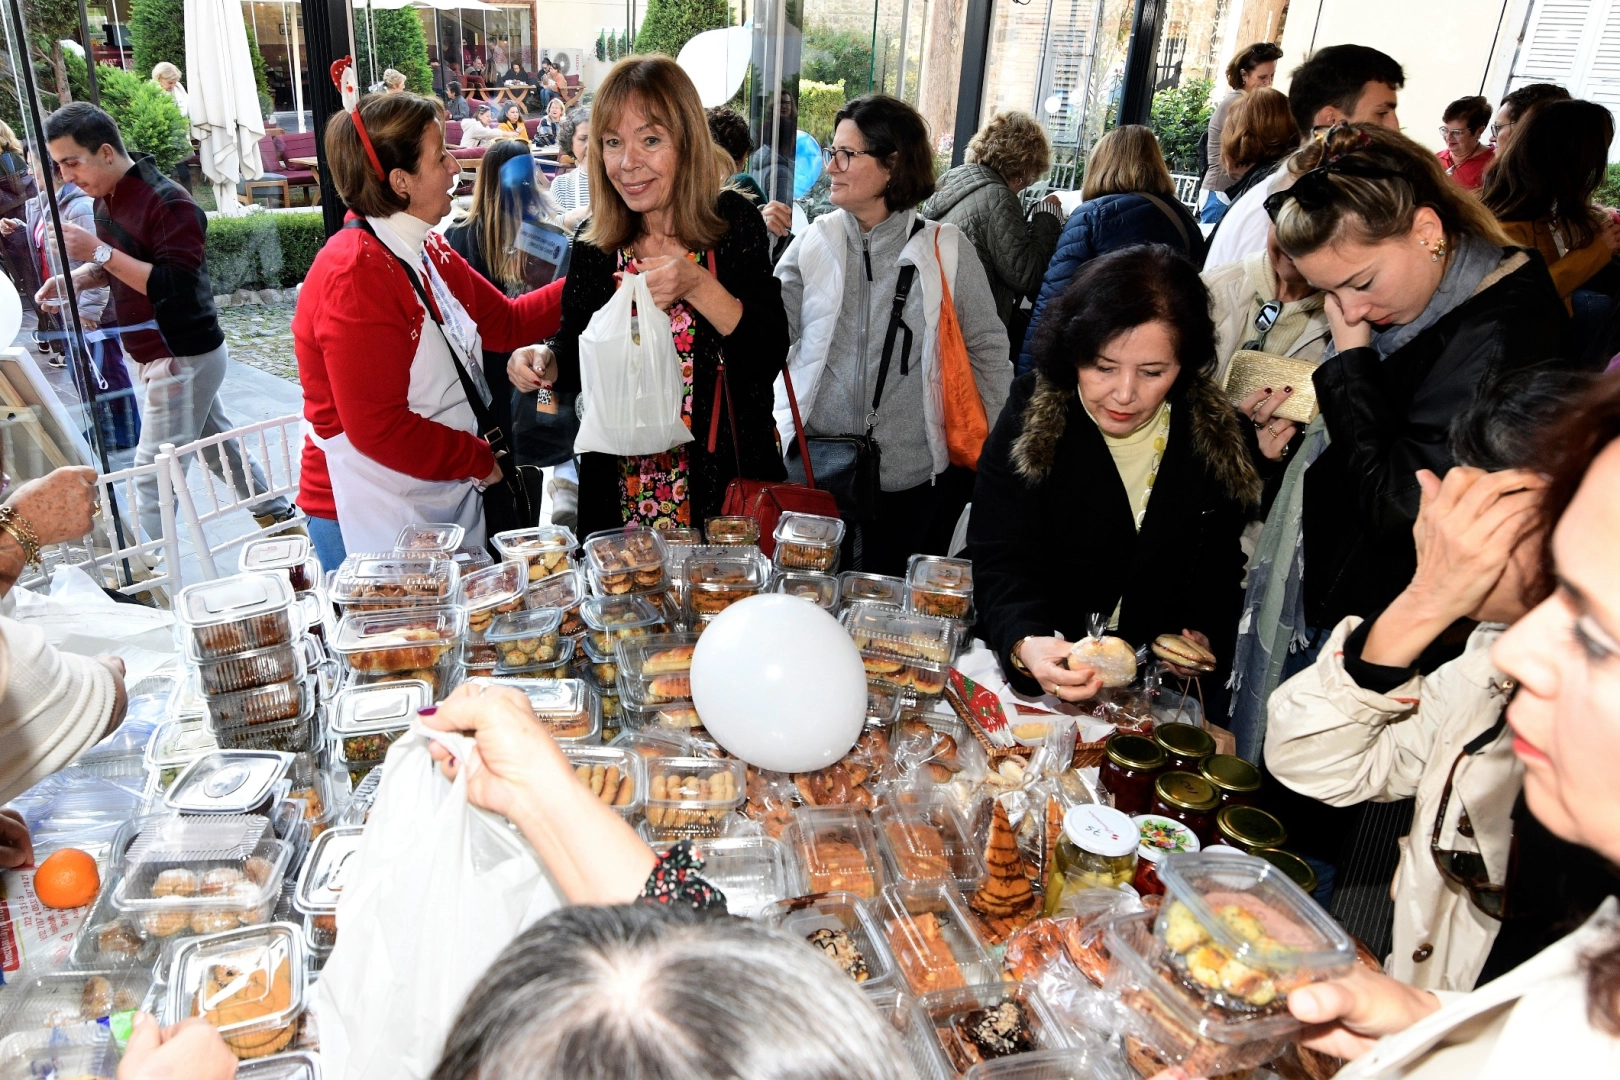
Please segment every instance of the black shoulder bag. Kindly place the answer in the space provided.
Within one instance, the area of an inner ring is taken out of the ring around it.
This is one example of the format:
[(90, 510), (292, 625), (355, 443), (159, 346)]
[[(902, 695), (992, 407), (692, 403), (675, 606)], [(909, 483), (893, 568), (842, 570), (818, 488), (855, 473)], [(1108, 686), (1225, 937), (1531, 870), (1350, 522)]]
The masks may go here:
[[(439, 329), (445, 341), (467, 400), (474, 413), (480, 436), (485, 440), (502, 472), (501, 482), (484, 490), (483, 494), (487, 534), (536, 525), (539, 518), (543, 472), (539, 466), (520, 466), (514, 462), (507, 446), (507, 439), (485, 404), (456, 349), (444, 332), (442, 319), (414, 268), (384, 244), (405, 272), (428, 315)], [(376, 236), (367, 219), (358, 218), (345, 224), (344, 228), (360, 229)]]
[[(915, 335), (903, 319), (903, 311), (916, 275), (916, 265), (907, 263), (900, 268), (871, 407), (866, 418), (864, 433), (808, 437), (806, 441), (816, 486), (832, 493), (844, 518), (852, 523), (869, 522), (876, 518), (879, 496), (881, 451), (873, 432), (897, 337), (902, 337), (901, 374), (909, 374), (909, 356)], [(805, 471), (796, 443), (788, 447), (786, 463), (789, 483), (807, 484)], [(919, 214), (909, 235), (914, 236), (923, 228), (924, 220)]]

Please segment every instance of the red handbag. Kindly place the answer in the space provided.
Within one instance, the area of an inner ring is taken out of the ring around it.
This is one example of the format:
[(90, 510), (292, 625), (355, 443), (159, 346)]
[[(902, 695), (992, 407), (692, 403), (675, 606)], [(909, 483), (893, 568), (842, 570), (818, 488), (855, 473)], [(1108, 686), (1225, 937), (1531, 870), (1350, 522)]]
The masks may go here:
[[(739, 451), (738, 476), (728, 483), (722, 509), (722, 515), (751, 517), (759, 523), (760, 548), (768, 556), (774, 552), (774, 534), (778, 521), (784, 513), (791, 512), (839, 518), (840, 514), (836, 500), (830, 492), (816, 488), (803, 426), (790, 377), (785, 366), (782, 375), (794, 421), (795, 433), (805, 470), (806, 484), (743, 479)], [(726, 394), (725, 366), (722, 361), (717, 378), (716, 396), (723, 397), (732, 431), (734, 450), (739, 447), (734, 413), (730, 396)], [(709, 453), (715, 450), (719, 415), (718, 400), (711, 419), (708, 441)]]

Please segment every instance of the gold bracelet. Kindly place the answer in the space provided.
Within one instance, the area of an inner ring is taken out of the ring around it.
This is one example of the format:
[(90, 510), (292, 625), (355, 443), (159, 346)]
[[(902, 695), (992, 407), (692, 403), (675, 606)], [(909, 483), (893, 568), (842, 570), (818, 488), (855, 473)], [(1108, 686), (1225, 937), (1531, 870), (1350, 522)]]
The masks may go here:
[(1022, 644), (1031, 639), (1034, 635), (1028, 635), (1015, 642), (1009, 654), (1012, 667), (1019, 673), (1029, 677), (1033, 677), (1019, 654)]
[(25, 557), (25, 565), (40, 566), (40, 546), (33, 526), (12, 507), (7, 505), (0, 505), (0, 529), (11, 535), (23, 550)]

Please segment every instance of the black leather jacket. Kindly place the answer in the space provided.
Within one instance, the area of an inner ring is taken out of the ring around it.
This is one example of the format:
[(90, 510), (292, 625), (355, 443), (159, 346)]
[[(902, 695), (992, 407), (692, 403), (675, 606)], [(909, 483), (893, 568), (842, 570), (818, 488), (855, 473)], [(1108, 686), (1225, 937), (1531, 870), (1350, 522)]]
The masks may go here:
[(1448, 444), (1450, 423), (1494, 380), (1507, 372), (1568, 356), (1568, 317), (1544, 264), (1534, 251), (1509, 248), (1502, 264), (1471, 297), (1383, 361), (1371, 346), (1349, 350), (1324, 361), (1314, 372), (1314, 384), (1331, 439), (1330, 447), (1309, 467), (1304, 480), (1304, 582), (1307, 623), (1329, 629), (1347, 615), (1367, 616), (1387, 605), (1409, 582), (1417, 566), (1412, 531), (1422, 494), (1414, 474), (1424, 468), (1442, 476), (1454, 463)]

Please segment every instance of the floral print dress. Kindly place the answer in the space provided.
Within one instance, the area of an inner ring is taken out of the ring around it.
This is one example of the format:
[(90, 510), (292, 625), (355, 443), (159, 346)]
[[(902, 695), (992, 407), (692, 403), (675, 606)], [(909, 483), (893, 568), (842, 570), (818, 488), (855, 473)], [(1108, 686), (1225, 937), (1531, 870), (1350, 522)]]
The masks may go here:
[[(621, 510), (625, 524), (661, 528), (692, 526), (689, 494), (690, 462), (687, 443), (659, 454), (622, 457), (618, 458), (620, 473), (619, 482)], [(675, 349), (680, 358), (683, 389), (681, 417), (689, 430), (692, 424), (696, 312), (683, 300), (674, 304), (668, 312)], [(619, 251), (616, 270), (624, 274), (636, 256), (628, 248)], [(708, 255), (688, 252), (686, 258), (708, 269)]]

